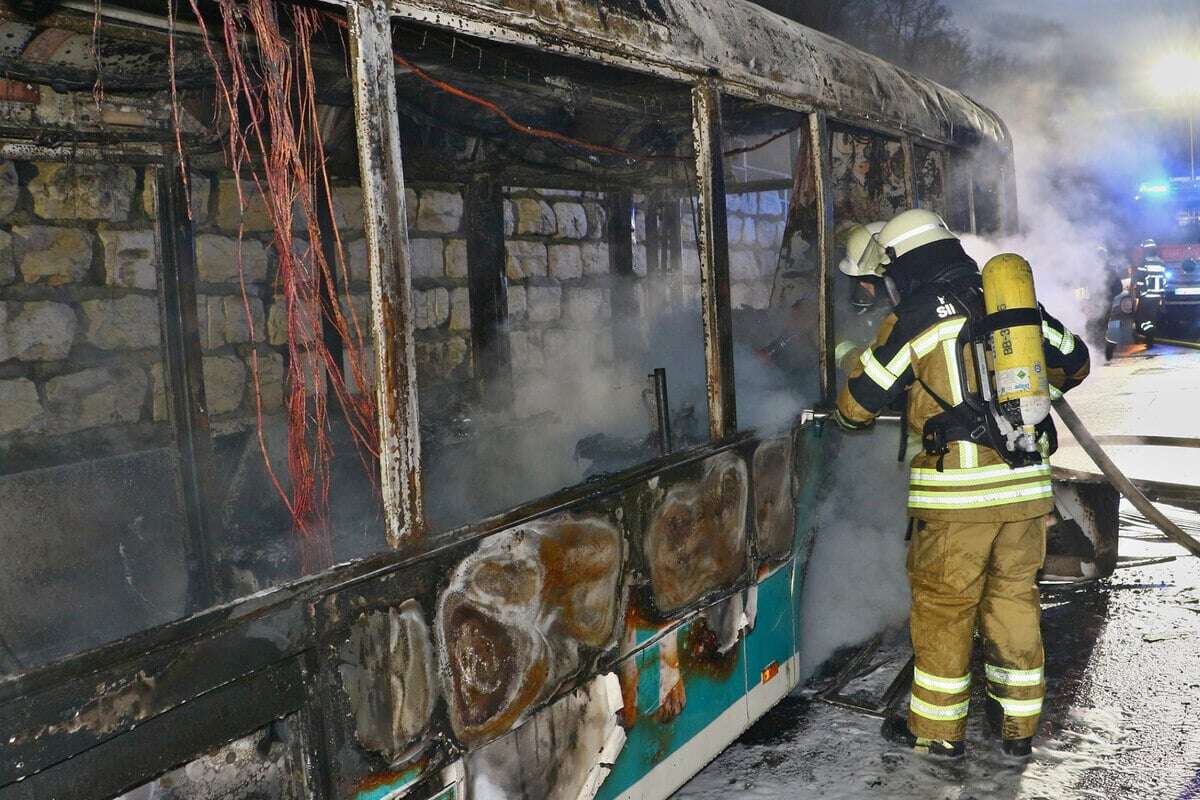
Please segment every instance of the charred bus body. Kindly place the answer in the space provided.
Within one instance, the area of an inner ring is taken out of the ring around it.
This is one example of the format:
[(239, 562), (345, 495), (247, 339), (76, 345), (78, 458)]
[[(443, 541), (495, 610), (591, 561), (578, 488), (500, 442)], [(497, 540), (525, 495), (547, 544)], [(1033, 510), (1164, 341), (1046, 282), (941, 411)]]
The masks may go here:
[[(842, 299), (835, 226), (916, 205), (937, 209), (960, 231), (997, 232), (1016, 225), (1009, 137), (1000, 119), (966, 98), (741, 1), (613, 0), (582, 3), (218, 3), (189, 19), (152, 2), (56, 5), (5, 11), (0, 238), (0, 550), (0, 798), (52, 797), (666, 797), (798, 682), (796, 651), (805, 631), (799, 608), (829, 439), (796, 412), (831, 397)], [(752, 356), (782, 335), (790, 348), (785, 371)]]

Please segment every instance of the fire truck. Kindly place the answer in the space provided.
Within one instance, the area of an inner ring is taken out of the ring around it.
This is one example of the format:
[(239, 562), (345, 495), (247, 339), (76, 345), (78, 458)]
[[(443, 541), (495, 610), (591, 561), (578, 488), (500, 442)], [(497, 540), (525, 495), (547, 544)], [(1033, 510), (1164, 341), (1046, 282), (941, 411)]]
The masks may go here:
[(1136, 218), (1135, 229), (1139, 235), (1139, 244), (1131, 248), (1130, 254), (1135, 278), (1153, 271), (1152, 280), (1136, 280), (1131, 288), (1136, 302), (1160, 305), (1155, 326), (1164, 337), (1195, 338), (1200, 332), (1200, 181), (1189, 177), (1180, 177), (1142, 183), (1135, 198)]

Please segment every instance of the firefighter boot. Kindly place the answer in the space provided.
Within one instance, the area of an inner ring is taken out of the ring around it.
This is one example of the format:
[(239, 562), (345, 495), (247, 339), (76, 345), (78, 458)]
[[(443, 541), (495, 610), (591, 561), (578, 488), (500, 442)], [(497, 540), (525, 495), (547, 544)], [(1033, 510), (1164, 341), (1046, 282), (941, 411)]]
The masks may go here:
[(951, 759), (961, 758), (965, 753), (965, 742), (918, 737), (909, 730), (907, 718), (903, 716), (890, 716), (885, 718), (881, 730), (881, 734), (885, 740), (922, 754)]
[[(1004, 714), (1003, 707), (1000, 702), (992, 697), (987, 697), (985, 703), (986, 717), (990, 732), (997, 737), (1002, 736)], [(1025, 759), (1030, 757), (1032, 749), (1032, 737), (1002, 739), (1002, 749), (1005, 755), (1012, 758)]]

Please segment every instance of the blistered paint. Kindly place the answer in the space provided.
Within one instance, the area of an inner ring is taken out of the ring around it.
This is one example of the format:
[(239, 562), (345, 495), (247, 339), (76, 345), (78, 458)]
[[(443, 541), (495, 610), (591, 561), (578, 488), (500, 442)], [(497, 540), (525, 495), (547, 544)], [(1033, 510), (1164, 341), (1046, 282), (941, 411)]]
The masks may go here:
[(621, 594), (618, 590), (624, 554), (622, 533), (606, 518), (560, 515), (503, 531), (488, 538), (453, 570), (439, 604), (437, 629), (449, 717), (456, 736), (467, 746), (479, 745), (511, 729), (538, 702), (545, 699), (581, 670), (582, 648), (606, 647), (615, 636)]
[(472, 798), (537, 798), (541, 800), (592, 800), (625, 744), (625, 732), (618, 722), (623, 698), (615, 675), (608, 673), (569, 693), (538, 712), (517, 730), (474, 751), (466, 757), (466, 774)]
[(654, 510), (645, 534), (644, 549), (649, 568), (654, 599), (659, 611), (670, 612), (683, 608), (714, 590), (732, 587), (746, 572), (746, 514), (748, 498), (747, 466), (736, 453), (725, 452), (709, 460), (700, 481), (680, 483), (670, 489)]
[(411, 749), (429, 725), (435, 700), (434, 663), (431, 636), (422, 610), (416, 600), (410, 600), (397, 607), (362, 614), (355, 622), (346, 641), (339, 650), (339, 675), (354, 715), (355, 737), (365, 748), (379, 753), (391, 761), (399, 759)]
[(775, 560), (789, 557), (792, 553), (795, 523), (795, 505), (793, 488), (792, 457), (792, 442), (790, 437), (763, 442), (756, 448), (753, 459), (754, 510), (756, 540), (758, 553), (763, 558)]

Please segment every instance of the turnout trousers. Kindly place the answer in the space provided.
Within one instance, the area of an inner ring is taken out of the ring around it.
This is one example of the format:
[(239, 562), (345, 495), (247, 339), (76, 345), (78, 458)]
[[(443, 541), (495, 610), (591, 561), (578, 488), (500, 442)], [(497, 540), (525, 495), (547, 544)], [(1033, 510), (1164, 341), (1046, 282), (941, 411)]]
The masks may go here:
[(907, 724), (915, 735), (929, 739), (964, 740), (970, 692), (973, 637), (977, 623), (985, 641), (985, 669), (988, 695), (1003, 708), (1002, 734), (1005, 739), (1031, 737), (1037, 729), (1044, 695), (1044, 657), (1040, 629), (1040, 603), (1035, 577), (1044, 559), (1046, 535), (1044, 517), (1010, 522), (956, 522), (916, 520), (906, 562), (912, 594), (911, 633), (916, 665)]

